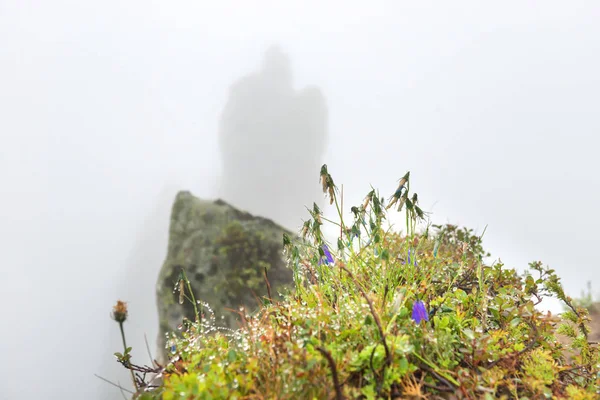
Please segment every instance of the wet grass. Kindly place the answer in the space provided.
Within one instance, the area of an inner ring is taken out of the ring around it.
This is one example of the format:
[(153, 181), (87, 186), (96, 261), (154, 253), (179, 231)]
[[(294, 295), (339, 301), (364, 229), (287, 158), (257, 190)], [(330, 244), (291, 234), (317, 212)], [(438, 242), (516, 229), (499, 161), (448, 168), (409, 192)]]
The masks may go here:
[[(451, 225), (429, 225), (415, 193), (410, 190), (410, 173), (403, 176), (395, 193), (386, 200), (374, 188), (367, 193), (364, 203), (350, 208), (352, 219), (345, 222), (338, 189), (325, 165), (320, 172), (324, 192), (339, 215), (337, 221), (327, 220), (315, 204), (298, 240), (283, 236), (283, 247), (289, 268), (293, 269), (295, 288), (277, 302), (265, 297), (258, 311), (238, 310), (244, 324), (238, 331), (219, 327), (207, 304), (203, 304), (194, 321), (182, 321), (181, 335), (169, 335), (167, 342), (172, 357), (166, 365), (139, 366), (119, 352), (116, 359), (135, 374), (136, 399), (351, 399), (402, 398), (425, 399), (559, 398), (598, 399), (599, 355), (597, 344), (588, 342), (588, 310), (566, 296), (555, 272), (534, 261), (523, 275), (497, 262), (487, 266), (481, 237), (469, 230)], [(567, 310), (560, 317), (539, 311), (536, 307), (548, 295), (561, 299)], [(321, 231), (324, 223), (334, 224), (341, 232), (334, 243), (326, 241)], [(176, 295), (196, 304), (184, 273)], [(391, 212), (405, 215), (403, 233), (390, 228), (388, 221)], [(555, 335), (560, 334), (571, 338), (570, 344), (561, 344)]]

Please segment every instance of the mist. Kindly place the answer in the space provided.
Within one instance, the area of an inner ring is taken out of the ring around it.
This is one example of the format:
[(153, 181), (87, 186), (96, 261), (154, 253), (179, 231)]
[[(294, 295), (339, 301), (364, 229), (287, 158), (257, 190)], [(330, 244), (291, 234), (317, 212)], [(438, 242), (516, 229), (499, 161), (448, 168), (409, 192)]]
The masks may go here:
[[(530, 261), (540, 260), (558, 271), (569, 294), (578, 296), (588, 280), (597, 294), (599, 275), (594, 255), (600, 212), (600, 166), (597, 160), (600, 94), (600, 6), (592, 2), (505, 2), (497, 6), (468, 1), (444, 5), (438, 3), (356, 2), (251, 2), (103, 2), (95, 4), (70, 1), (30, 2), (0, 0), (0, 247), (3, 256), (0, 298), (4, 306), (0, 346), (2, 354), (0, 399), (66, 398), (109, 399), (120, 397), (117, 389), (95, 377), (94, 373), (128, 386), (128, 372), (111, 355), (121, 349), (120, 332), (109, 313), (118, 298), (129, 303), (129, 316), (124, 328), (135, 359), (150, 364), (143, 339), (146, 333), (153, 353), (158, 326), (154, 293), (157, 275), (166, 253), (170, 207), (178, 190), (187, 190), (204, 199), (223, 195), (224, 158), (219, 143), (220, 126), (233, 83), (260, 70), (266, 50), (276, 43), (289, 58), (294, 92), (316, 86), (327, 103), (326, 136), (321, 155), (338, 185), (344, 184), (344, 204), (359, 204), (372, 185), (387, 197), (392, 194), (400, 177), (410, 169), (413, 189), (435, 223), (451, 222), (485, 232), (484, 246), (508, 266), (523, 270)], [(245, 205), (241, 196), (227, 200), (246, 208), (260, 207), (260, 197)], [(265, 153), (264, 144), (248, 141), (246, 152)], [(256, 179), (253, 168), (239, 168), (240, 179)], [(281, 214), (291, 225), (305, 210)], [(318, 195), (318, 171), (312, 173)]]
[(242, 78), (233, 84), (219, 122), (219, 146), (222, 169), (218, 185), (218, 195), (237, 207), (255, 214), (271, 218), (279, 224), (294, 231), (298, 231), (303, 217), (308, 215), (306, 208), (323, 204), (323, 197), (320, 186), (314, 183), (322, 165), (327, 139), (328, 112), (325, 99), (318, 87), (309, 87), (296, 91), (293, 86), (293, 73), (289, 56), (278, 46), (271, 46), (265, 53), (260, 70)]

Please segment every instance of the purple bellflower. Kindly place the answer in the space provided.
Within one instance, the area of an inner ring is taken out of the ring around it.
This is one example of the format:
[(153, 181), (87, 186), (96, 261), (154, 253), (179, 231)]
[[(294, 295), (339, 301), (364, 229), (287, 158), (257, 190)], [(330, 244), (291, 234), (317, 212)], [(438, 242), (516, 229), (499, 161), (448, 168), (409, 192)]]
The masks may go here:
[[(411, 251), (409, 248), (408, 253), (408, 263), (411, 264)], [(414, 265), (417, 266), (418, 266), (418, 264), (416, 258), (416, 254), (414, 254)]]
[[(411, 262), (411, 251), (409, 248), (408, 253), (408, 263), (410, 266)], [(418, 263), (416, 259), (416, 255), (415, 253), (414, 261), (414, 265), (417, 266), (418, 266)], [(404, 265), (407, 263), (404, 261), (402, 261), (402, 264)]]
[(335, 263), (333, 257), (328, 248), (327, 245), (323, 245), (322, 248), (324, 256), (319, 259), (319, 265), (321, 265), (324, 263), (327, 265)]
[(428, 314), (424, 302), (420, 300), (416, 300), (413, 305), (412, 314), (412, 318), (418, 325), (422, 321), (428, 321)]

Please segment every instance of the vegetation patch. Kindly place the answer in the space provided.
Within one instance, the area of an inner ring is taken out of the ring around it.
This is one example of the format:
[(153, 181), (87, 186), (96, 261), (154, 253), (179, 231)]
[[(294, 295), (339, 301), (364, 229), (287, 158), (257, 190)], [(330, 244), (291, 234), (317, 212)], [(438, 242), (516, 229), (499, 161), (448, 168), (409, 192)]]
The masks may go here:
[[(498, 263), (487, 264), (481, 238), (470, 230), (450, 225), (437, 226), (425, 224), (426, 214), (419, 206), (417, 194), (410, 191), (409, 172), (402, 178), (396, 191), (387, 201), (372, 189), (361, 205), (351, 207), (352, 219), (345, 221), (337, 188), (325, 165), (320, 172), (324, 192), (338, 212), (339, 221), (328, 221), (315, 204), (298, 240), (283, 236), (283, 247), (294, 276), (294, 288), (275, 300), (269, 292), (255, 313), (239, 310), (245, 324), (238, 330), (219, 328), (207, 305), (195, 310), (195, 321), (187, 320), (180, 334), (167, 337), (170, 360), (166, 365), (141, 366), (133, 364), (128, 352), (116, 354), (118, 360), (134, 373), (136, 399), (391, 399), (396, 398), (429, 399), (530, 399), (553, 398), (594, 399), (599, 397), (599, 352), (596, 343), (589, 342), (589, 310), (565, 295), (556, 272), (534, 261), (523, 275)], [(535, 308), (548, 295), (562, 300), (567, 311), (557, 317)], [(246, 254), (248, 260), (264, 258), (230, 238), (226, 254)], [(257, 286), (260, 272), (267, 265), (240, 265), (240, 271)], [(404, 233), (393, 230), (387, 222), (388, 213), (403, 212), (405, 216)], [(340, 233), (335, 243), (326, 242), (321, 230), (324, 222), (336, 225)], [(176, 295), (197, 303), (184, 273)], [(232, 238), (246, 234), (233, 225), (229, 227), (240, 234), (226, 236)], [(557, 339), (558, 334), (571, 338), (568, 343)]]

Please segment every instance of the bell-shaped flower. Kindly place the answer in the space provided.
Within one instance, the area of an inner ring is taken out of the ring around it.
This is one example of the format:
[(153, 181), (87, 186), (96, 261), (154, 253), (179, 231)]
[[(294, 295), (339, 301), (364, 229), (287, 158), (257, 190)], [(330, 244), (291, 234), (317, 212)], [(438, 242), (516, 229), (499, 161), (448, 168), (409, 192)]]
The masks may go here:
[(416, 300), (413, 305), (412, 314), (412, 319), (418, 324), (420, 324), (422, 320), (423, 321), (428, 321), (429, 317), (424, 302), (420, 300)]

